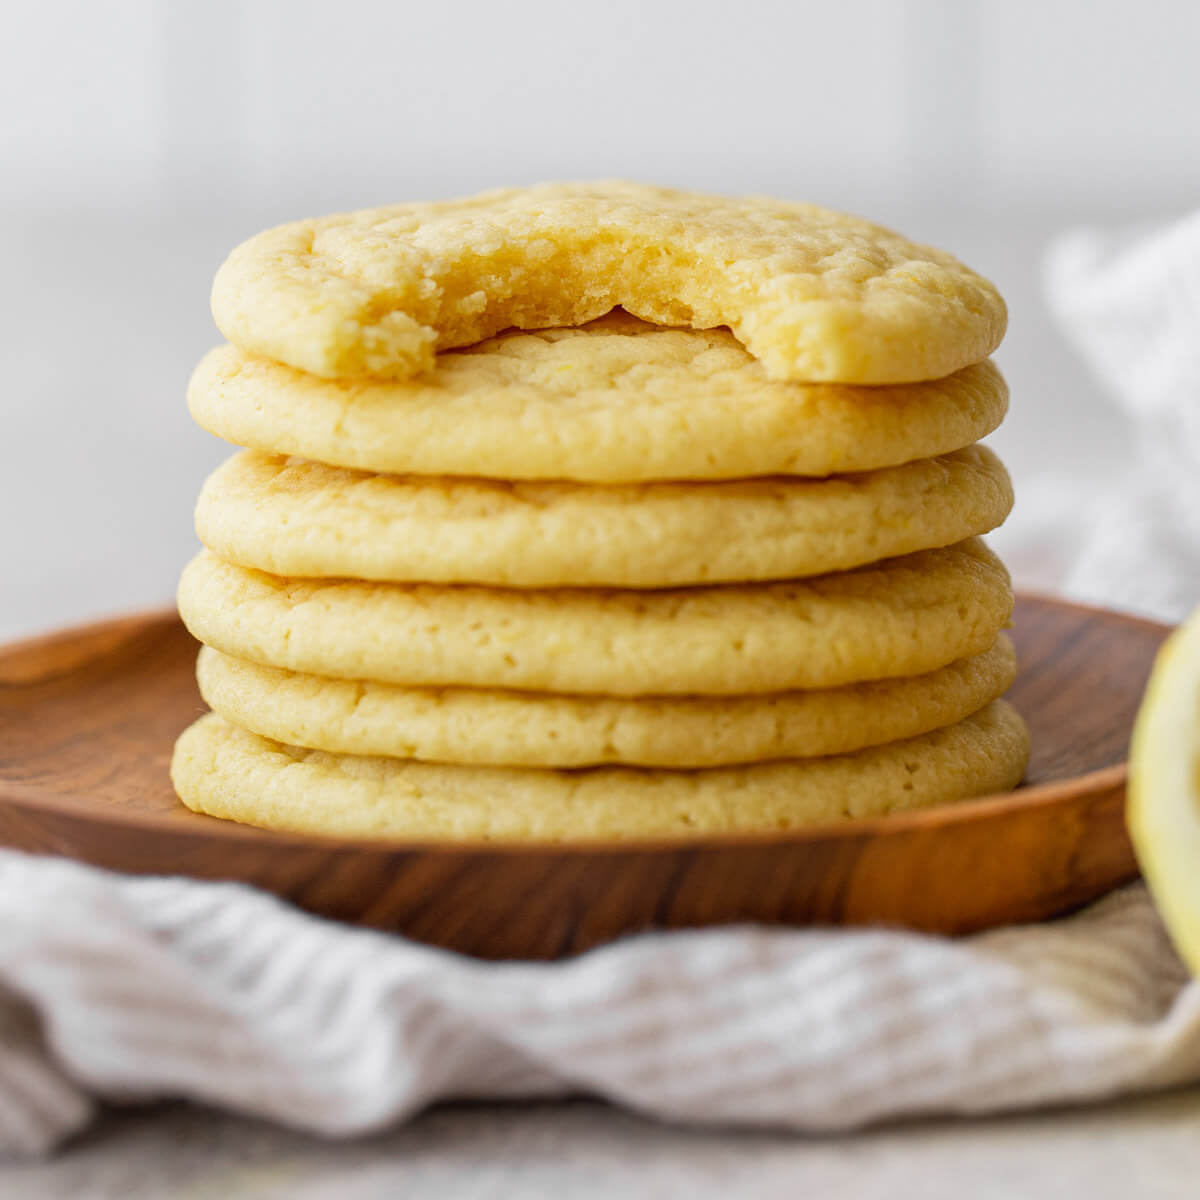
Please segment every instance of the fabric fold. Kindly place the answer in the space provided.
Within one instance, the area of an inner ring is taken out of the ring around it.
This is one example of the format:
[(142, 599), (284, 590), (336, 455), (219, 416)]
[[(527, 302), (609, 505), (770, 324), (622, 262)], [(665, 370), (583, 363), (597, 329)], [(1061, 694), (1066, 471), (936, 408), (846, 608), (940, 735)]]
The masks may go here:
[(73, 863), (0, 852), (0, 1146), (7, 1153), (41, 1153), (86, 1124), (96, 1099), (191, 1098), (338, 1138), (405, 1120), (437, 1100), (590, 1094), (675, 1122), (831, 1131), (917, 1114), (995, 1112), (1158, 1088), (1200, 1078), (1200, 995), (1170, 947), (1143, 886), (1134, 885), (1063, 921), (951, 940), (893, 931), (730, 928), (635, 937), (557, 964), (482, 963), (370, 931), (341, 929), (240, 885), (121, 877)]

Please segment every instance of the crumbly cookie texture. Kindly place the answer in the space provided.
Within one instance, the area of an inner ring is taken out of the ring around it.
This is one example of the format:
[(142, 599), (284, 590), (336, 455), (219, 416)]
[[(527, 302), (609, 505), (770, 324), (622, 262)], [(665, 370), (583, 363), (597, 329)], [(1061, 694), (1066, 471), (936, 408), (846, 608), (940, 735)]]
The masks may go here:
[(837, 689), (743, 697), (627, 699), (458, 688), (424, 689), (301, 674), (229, 657), (207, 646), (201, 649), (196, 674), (204, 700), (230, 722), (276, 741), (346, 754), (372, 755), (448, 763), (569, 768), (606, 764), (693, 768), (841, 754), (919, 735), (966, 718), (1006, 691), (1017, 674), (1013, 645), (1003, 634), (989, 650), (925, 675), (851, 685)]
[(205, 550), (185, 568), (177, 597), (182, 618), (197, 639), (235, 657), (311, 674), (422, 686), (460, 686), (611, 695), (742, 694), (831, 687), (867, 680), (925, 673), (989, 648), (1011, 615), (1012, 589), (1006, 569), (982, 542), (972, 539), (952, 547), (922, 552), (857, 570), (798, 581), (652, 591), (581, 589), (512, 590), (463, 585), (429, 585), (284, 578), (229, 564)]
[(1012, 484), (997, 457), (980, 446), (872, 473), (816, 481), (781, 477), (726, 483), (598, 486), (366, 474), (295, 459), (244, 452), (225, 463), (205, 484), (195, 513), (201, 542), (226, 560), (279, 575), (526, 587), (607, 586), (647, 588), (792, 578), (821, 574), (957, 542), (997, 527), (1012, 509)]
[(206, 430), (244, 447), (377, 472), (618, 483), (676, 479), (708, 480), (779, 474), (816, 476), (876, 469), (957, 450), (978, 441), (999, 425), (1008, 407), (1005, 381), (989, 361), (933, 382), (882, 388), (773, 382), (728, 331), (660, 328), (617, 312), (585, 327), (502, 334), (470, 349), (440, 354), (430, 373), (401, 383), (327, 381), (227, 346), (210, 351), (195, 370), (187, 393), (192, 416)]
[(1028, 733), (1019, 715), (1001, 700), (963, 721), (922, 736), (846, 755), (696, 771), (666, 771), (614, 766), (572, 771), (431, 764), (385, 758), (344, 756), (286, 746), (231, 725), (213, 713), (200, 718), (178, 740), (170, 770), (182, 801), (196, 811), (275, 829), (349, 837), (548, 842), (703, 836), (730, 832), (778, 832), (845, 818), (879, 815), (1004, 791), (1019, 783), (1029, 756)]
[(998, 345), (1006, 328), (1006, 308), (994, 286), (943, 251), (921, 246), (868, 221), (813, 206), (760, 197), (728, 198), (620, 182), (509, 188), (449, 202), (400, 205), (295, 222), (260, 234), (235, 249), (216, 275), (212, 296), (213, 314), (225, 337), (245, 350), (326, 378), (407, 378), (433, 367), (435, 351), (472, 344), (503, 329), (580, 325), (619, 306), (651, 322), (700, 328), (728, 326), (773, 379), (880, 384), (935, 379), (983, 359)]

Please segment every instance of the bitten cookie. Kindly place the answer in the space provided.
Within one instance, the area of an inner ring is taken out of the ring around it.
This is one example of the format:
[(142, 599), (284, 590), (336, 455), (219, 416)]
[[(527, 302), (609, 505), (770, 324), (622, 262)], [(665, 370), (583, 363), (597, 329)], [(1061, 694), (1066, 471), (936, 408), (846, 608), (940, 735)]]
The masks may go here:
[(1003, 338), (1006, 308), (994, 286), (943, 251), (919, 245), (868, 221), (817, 207), (760, 197), (727, 198), (617, 181), (500, 190), (449, 202), (400, 205), (300, 221), (259, 234), (234, 250), (215, 278), (212, 309), (221, 332), (243, 349), (323, 377), (406, 378), (431, 368), (435, 351), (474, 343), (508, 327), (537, 328), (580, 325), (620, 306), (649, 322), (702, 328), (728, 326), (773, 379), (881, 384), (939, 378), (986, 357)]

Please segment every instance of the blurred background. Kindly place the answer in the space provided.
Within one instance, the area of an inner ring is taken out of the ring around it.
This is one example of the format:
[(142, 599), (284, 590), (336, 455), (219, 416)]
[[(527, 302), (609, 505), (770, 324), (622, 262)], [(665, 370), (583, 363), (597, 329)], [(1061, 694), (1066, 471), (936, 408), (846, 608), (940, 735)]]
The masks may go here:
[(190, 510), (203, 477), (228, 451), (189, 423), (183, 398), (190, 367), (218, 338), (206, 306), (211, 275), (233, 244), (265, 226), (323, 212), (551, 179), (619, 176), (723, 192), (763, 192), (850, 209), (952, 250), (998, 283), (1010, 303), (1010, 334), (998, 357), (1013, 389), (1010, 420), (992, 440), (1017, 479), (1018, 510), (996, 541), (1021, 585), (1052, 589), (1062, 584), (1064, 548), (1122, 466), (1129, 438), (1121, 415), (1057, 330), (1041, 295), (1045, 249), (1064, 229), (1148, 224), (1187, 211), (1200, 183), (1200, 5), (1170, 0), (841, 0), (837, 4), (779, 0), (612, 0), (588, 5), (539, 0), (511, 3), (254, 0), (8, 0), (0, 49), (0, 252), (4, 366), (0, 439), (0, 639), (129, 608), (170, 603), (178, 570), (194, 550)]

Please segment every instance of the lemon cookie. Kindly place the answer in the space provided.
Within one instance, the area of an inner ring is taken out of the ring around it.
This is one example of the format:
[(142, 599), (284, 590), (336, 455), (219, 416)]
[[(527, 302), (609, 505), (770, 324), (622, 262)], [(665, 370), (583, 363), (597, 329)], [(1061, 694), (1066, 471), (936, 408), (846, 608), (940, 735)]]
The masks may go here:
[(571, 589), (526, 591), (480, 587), (288, 579), (226, 563), (205, 550), (185, 568), (177, 595), (181, 616), (197, 639), (235, 657), (312, 674), (422, 686), (457, 686), (614, 695), (740, 694), (831, 687), (864, 680), (925, 673), (989, 648), (1011, 613), (1012, 591), (1005, 567), (979, 540), (971, 540), (953, 547), (927, 551), (856, 570), (802, 581), (654, 591)]
[(917, 735), (960, 721), (1006, 691), (1017, 674), (1012, 642), (1002, 635), (990, 650), (922, 676), (857, 684), (835, 689), (741, 697), (623, 698), (466, 689), (409, 689), (393, 685), (306, 675), (233, 658), (204, 646), (196, 665), (201, 694), (210, 707), (233, 723), (278, 741), (340, 753), (408, 758), (447, 763), (519, 766), (580, 767), (606, 763), (691, 768), (840, 754)]
[(241, 446), (378, 472), (617, 483), (674, 479), (703, 480), (779, 474), (815, 476), (875, 469), (954, 451), (980, 440), (999, 425), (1007, 409), (1008, 391), (998, 370), (987, 361), (931, 383), (882, 388), (774, 383), (728, 332), (659, 328), (618, 313), (579, 329), (511, 332), (466, 350), (440, 354), (431, 373), (403, 383), (327, 381), (225, 346), (208, 353), (192, 375), (187, 398), (193, 418), (206, 430)]
[(350, 837), (450, 840), (559, 841), (613, 840), (783, 830), (847, 818), (887, 814), (1012, 789), (1021, 779), (1029, 753), (1028, 733), (1019, 715), (1001, 700), (963, 721), (921, 736), (848, 755), (691, 771), (648, 770), (631, 767), (601, 767), (575, 771), (433, 764), (387, 758), (346, 756), (288, 746), (236, 727), (213, 713), (199, 719), (177, 741), (171, 767), (172, 782), (185, 805), (199, 812), (276, 829)]
[(773, 379), (889, 383), (939, 378), (986, 357), (1003, 338), (1006, 309), (994, 286), (949, 255), (861, 219), (812, 206), (760, 197), (727, 198), (610, 181), (501, 190), (449, 202), (401, 205), (300, 221), (264, 232), (235, 249), (216, 275), (212, 296), (214, 318), (231, 343), (321, 377), (407, 378), (432, 367), (436, 350), (472, 344), (503, 329), (580, 325), (619, 306), (651, 322), (700, 328), (729, 326)]
[(704, 484), (666, 483), (610, 487), (365, 474), (300, 460), (244, 452), (228, 461), (205, 483), (195, 514), (200, 541), (226, 560), (280, 575), (542, 587), (593, 585), (644, 588), (799, 577), (825, 573), (952, 543), (994, 529), (1012, 509), (1012, 488), (1001, 462), (985, 448), (973, 448), (868, 474), (815, 481), (787, 478)]

